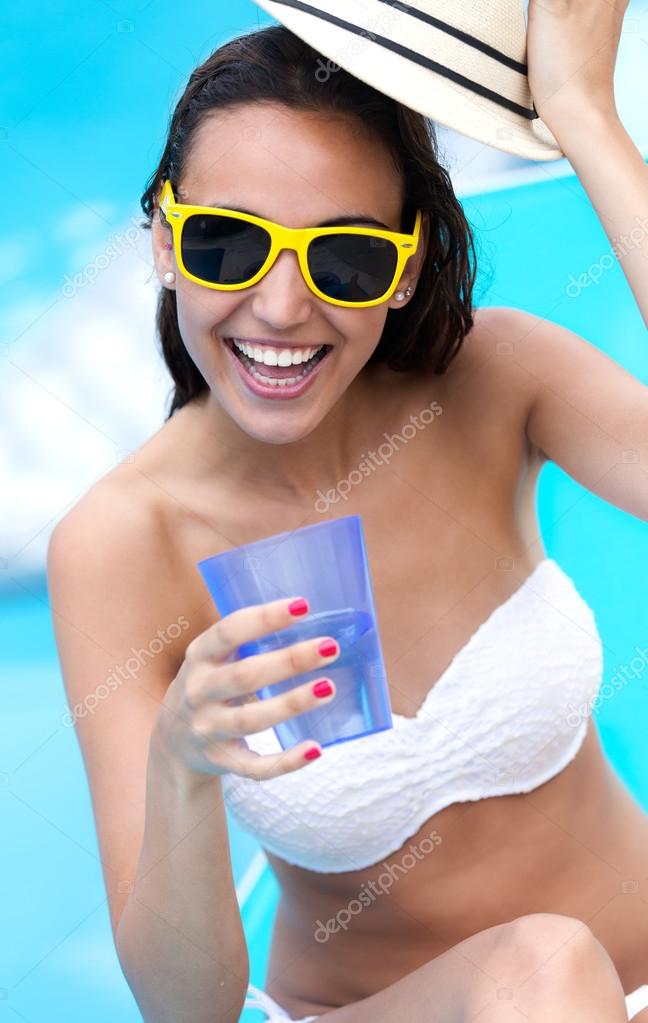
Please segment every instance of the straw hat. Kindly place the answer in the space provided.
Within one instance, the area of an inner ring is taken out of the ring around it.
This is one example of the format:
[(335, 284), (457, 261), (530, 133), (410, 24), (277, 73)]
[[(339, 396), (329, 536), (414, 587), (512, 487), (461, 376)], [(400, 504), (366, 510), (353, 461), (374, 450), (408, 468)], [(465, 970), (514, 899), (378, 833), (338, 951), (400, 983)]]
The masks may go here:
[(535, 160), (554, 160), (564, 155), (556, 140), (534, 109), (527, 76), (526, 41), (528, 0), (333, 0), (255, 0), (256, 4), (323, 55), (313, 72), (322, 83), (341, 67), (363, 81), (422, 114), (465, 135), (517, 156)]

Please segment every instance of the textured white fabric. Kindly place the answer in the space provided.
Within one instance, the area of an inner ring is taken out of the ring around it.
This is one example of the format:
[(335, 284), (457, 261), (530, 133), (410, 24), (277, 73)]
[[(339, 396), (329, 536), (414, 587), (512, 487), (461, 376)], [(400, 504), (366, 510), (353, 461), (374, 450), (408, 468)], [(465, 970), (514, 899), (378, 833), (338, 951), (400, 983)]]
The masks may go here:
[(310, 1023), (320, 1017), (312, 1015), (295, 1020), (265, 992), (251, 984), (248, 984), (248, 991), (252, 994), (245, 998), (244, 1008), (249, 1008), (260, 1009), (266, 1013), (266, 1019), (265, 1023)]
[[(427, 695), (415, 719), (392, 714), (394, 728), (324, 748), (321, 757), (301, 770), (261, 782), (228, 773), (221, 778), (225, 804), (241, 828), (253, 834), (264, 847), (289, 863), (320, 872), (342, 872), (363, 869), (391, 855), (432, 816), (451, 803), (529, 791), (559, 773), (575, 756), (584, 738), (593, 701), (602, 679), (602, 647), (594, 615), (570, 578), (552, 558), (544, 558), (505, 603), (498, 606), (478, 628)], [(281, 750), (272, 728), (246, 737), (249, 747), (262, 754)]]
[(648, 985), (642, 985), (630, 994), (626, 996), (626, 1005), (628, 1013), (628, 1017), (630, 1020), (643, 1009), (648, 1007)]
[[(258, 1008), (266, 1012), (266, 1023), (309, 1023), (322, 1017), (317, 1015), (304, 1017), (299, 1020), (294, 1020), (266, 993), (250, 984), (247, 990), (252, 991), (253, 996), (245, 1000), (245, 1008)], [(643, 985), (627, 996), (625, 1000), (629, 1021), (633, 1018), (639, 1011), (648, 1006), (648, 985)]]

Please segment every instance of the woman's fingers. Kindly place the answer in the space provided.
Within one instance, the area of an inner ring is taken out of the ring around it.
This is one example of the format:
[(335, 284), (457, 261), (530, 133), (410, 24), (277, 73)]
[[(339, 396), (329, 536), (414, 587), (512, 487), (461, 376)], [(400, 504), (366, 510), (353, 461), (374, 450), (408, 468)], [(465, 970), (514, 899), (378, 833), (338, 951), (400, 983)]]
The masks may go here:
[(319, 652), (320, 644), (329, 637), (318, 637), (299, 642), (275, 651), (270, 651), (223, 664), (211, 669), (207, 666), (203, 666), (194, 671), (187, 683), (186, 701), (194, 709), (198, 709), (212, 700), (222, 701), (244, 696), (270, 685), (316, 670), (321, 666), (329, 663), (339, 656), (339, 648), (336, 642), (334, 652), (326, 656)]
[[(260, 781), (276, 777), (302, 768), (310, 762), (310, 758), (305, 757), (306, 752), (312, 748), (321, 749), (317, 743), (311, 740), (304, 741), (289, 749), (278, 753), (261, 755), (247, 748), (241, 739), (241, 744), (229, 743), (217, 746), (215, 758), (219, 768), (219, 773), (226, 772)], [(206, 759), (210, 759), (208, 746), (205, 752)]]
[(239, 646), (273, 632), (284, 629), (304, 616), (305, 611), (296, 616), (289, 611), (291, 604), (296, 605), (300, 598), (292, 597), (239, 609), (229, 613), (193, 639), (187, 647), (185, 656), (189, 659), (204, 659), (220, 664), (237, 651)]
[[(327, 705), (334, 699), (336, 692), (333, 682), (326, 677), (315, 681), (299, 685), (278, 695), (235, 706), (224, 707), (216, 704), (213, 708), (205, 707), (201, 716), (200, 731), (205, 742), (242, 737), (260, 732), (272, 727), (289, 718)], [(317, 695), (315, 687), (319, 686), (321, 691), (323, 682), (328, 684), (330, 691), (328, 695)]]
[[(245, 736), (268, 728), (332, 700), (336, 689), (330, 682), (331, 692), (320, 699), (314, 690), (315, 682), (295, 686), (267, 700), (255, 699), (256, 690), (315, 670), (338, 657), (340, 652), (338, 644), (327, 637), (304, 640), (279, 649), (239, 658), (238, 647), (268, 634), (284, 630), (298, 618), (308, 612), (308, 603), (302, 598), (286, 598), (232, 612), (194, 638), (187, 647), (183, 664), (165, 696), (164, 707), (172, 710), (175, 720), (168, 715), (164, 717), (168, 746), (195, 771), (219, 774), (233, 773), (260, 780), (280, 775), (306, 765), (310, 760), (304, 756), (310, 749), (317, 757), (321, 751), (318, 743), (306, 740), (278, 754), (259, 755), (247, 746)], [(246, 695), (252, 702), (244, 703)]]

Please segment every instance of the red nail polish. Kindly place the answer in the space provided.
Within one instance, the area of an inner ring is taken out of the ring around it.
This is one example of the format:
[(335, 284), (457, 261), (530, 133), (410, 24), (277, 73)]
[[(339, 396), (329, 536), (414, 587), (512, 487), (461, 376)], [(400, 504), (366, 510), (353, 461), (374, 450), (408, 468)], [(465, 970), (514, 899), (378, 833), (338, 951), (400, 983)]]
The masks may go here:
[(290, 603), (288, 607), (289, 613), (294, 616), (299, 616), (307, 613), (309, 606), (307, 601), (303, 598), (298, 598)]
[(318, 648), (318, 651), (321, 656), (328, 657), (334, 655), (338, 650), (338, 646), (335, 640), (331, 639), (327, 639), (322, 642)]
[(321, 752), (318, 748), (314, 747), (307, 751), (304, 755), (304, 759), (311, 760), (315, 759), (321, 756)]
[(332, 687), (328, 680), (322, 680), (313, 685), (312, 691), (315, 696), (321, 698), (330, 695), (333, 691)]

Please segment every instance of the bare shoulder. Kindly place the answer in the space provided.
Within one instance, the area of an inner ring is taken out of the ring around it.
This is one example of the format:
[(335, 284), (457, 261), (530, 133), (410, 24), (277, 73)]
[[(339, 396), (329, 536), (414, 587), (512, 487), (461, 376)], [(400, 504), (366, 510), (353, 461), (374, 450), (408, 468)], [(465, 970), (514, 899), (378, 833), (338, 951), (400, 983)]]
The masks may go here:
[[(516, 307), (494, 306), (477, 308), (474, 312), (474, 328), (467, 337), (464, 346), (469, 355), (477, 359), (495, 356), (515, 356), (515, 347), (524, 341), (527, 336), (540, 325), (547, 322), (540, 317)], [(500, 359), (499, 366), (506, 365), (505, 359)]]
[(126, 460), (115, 466), (93, 484), (61, 519), (52, 532), (48, 553), (51, 558), (64, 547), (69, 557), (74, 551), (75, 570), (81, 577), (85, 565), (90, 572), (99, 564), (112, 563), (114, 577), (123, 566), (131, 565), (131, 582), (135, 581), (135, 566), (143, 572), (170, 569), (177, 554), (173, 524), (174, 503), (169, 482), (169, 465), (172, 461), (174, 435), (178, 433), (176, 421), (172, 420), (163, 424), (159, 430), (134, 450)]
[(554, 359), (556, 344), (563, 348), (573, 339), (584, 340), (562, 325), (522, 309), (514, 307), (483, 307), (474, 312), (475, 327), (467, 338), (468, 346), (474, 356), (503, 356), (496, 366), (506, 369), (507, 363), (530, 368), (533, 360)]
[(508, 430), (515, 425), (523, 427), (532, 405), (537, 386), (536, 380), (524, 365), (520, 357), (526, 339), (539, 323), (543, 322), (540, 318), (514, 307), (481, 307), (473, 311), (474, 324), (447, 372), (447, 388), (463, 417), (469, 407), (472, 420), (476, 425), (482, 411), (492, 425), (498, 417)]
[(148, 646), (159, 630), (182, 617), (181, 629), (174, 626), (156, 658), (158, 670), (149, 675), (160, 686), (171, 670), (182, 662), (187, 644), (204, 626), (204, 617), (193, 614), (200, 580), (178, 550), (168, 497), (137, 469), (137, 464), (125, 462), (97, 481), (56, 525), (50, 537), (47, 553), (47, 577), (55, 630), (71, 646), (81, 641), (82, 635), (95, 637), (98, 644), (123, 654), (134, 646)]
[(50, 538), (48, 557), (54, 556), (64, 548), (67, 561), (73, 561), (79, 577), (98, 563), (111, 562), (116, 570), (119, 562), (138, 561), (153, 553), (161, 553), (164, 546), (164, 517), (162, 504), (151, 489), (142, 484), (139, 473), (129, 463), (121, 463), (89, 488), (56, 525)]
[(544, 383), (549, 383), (554, 388), (567, 380), (577, 380), (581, 374), (591, 375), (594, 361), (598, 360), (603, 372), (603, 360), (591, 343), (563, 325), (521, 309), (512, 307), (489, 307), (476, 310), (474, 330), (466, 337), (464, 363), (473, 368), (484, 365), (483, 379), (497, 388), (507, 387), (531, 410), (540, 395)]

